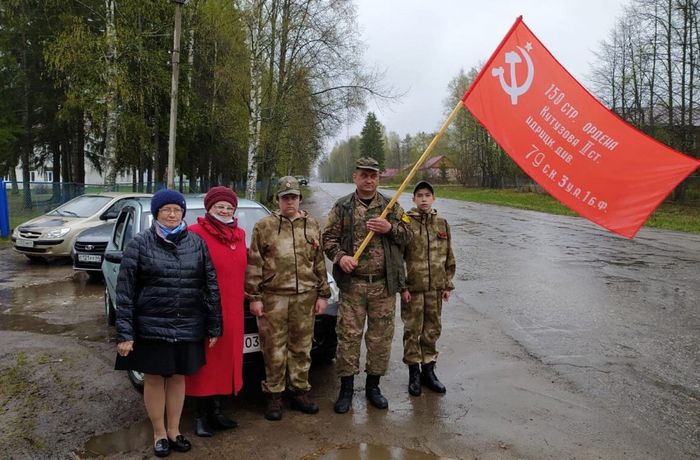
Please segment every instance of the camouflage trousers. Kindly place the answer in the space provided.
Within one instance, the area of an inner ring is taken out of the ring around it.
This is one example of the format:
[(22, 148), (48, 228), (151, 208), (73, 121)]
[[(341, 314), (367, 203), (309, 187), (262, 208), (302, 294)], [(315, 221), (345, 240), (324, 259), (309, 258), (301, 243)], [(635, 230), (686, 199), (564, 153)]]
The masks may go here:
[(430, 363), (437, 360), (438, 354), (436, 347), (436, 343), (441, 334), (442, 291), (428, 291), (424, 292), (411, 292), (411, 302), (401, 302), (401, 316), (404, 326), (403, 342), (404, 350), (403, 363), (410, 364)]
[(392, 341), (394, 332), (394, 323), (396, 295), (388, 295), (385, 284), (385, 280), (370, 282), (356, 278), (352, 278), (350, 289), (341, 291), (340, 300), (336, 330), (338, 338), (338, 345), (336, 355), (336, 370), (339, 376), (351, 376), (359, 373), (359, 367), (361, 343), (367, 320), (367, 329), (364, 335), (367, 352), (365, 370), (368, 374), (377, 375), (385, 375), (388, 368)]
[(266, 379), (262, 383), (262, 391), (269, 393), (278, 393), (284, 391), (288, 380), (291, 391), (306, 391), (310, 389), (308, 375), (311, 361), (310, 356), (314, 327), (314, 305), (317, 298), (317, 293), (314, 289), (305, 293), (288, 295), (263, 294), (262, 298), (264, 315), (257, 318), (260, 340), (265, 366)]

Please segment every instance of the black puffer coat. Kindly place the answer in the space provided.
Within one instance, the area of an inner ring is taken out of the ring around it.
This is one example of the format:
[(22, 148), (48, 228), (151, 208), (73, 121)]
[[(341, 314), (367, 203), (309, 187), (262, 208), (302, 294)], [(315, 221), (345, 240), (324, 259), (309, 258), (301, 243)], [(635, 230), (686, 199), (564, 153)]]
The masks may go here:
[(155, 222), (151, 228), (138, 234), (129, 242), (123, 255), (117, 282), (117, 314), (116, 323), (118, 343), (138, 339), (160, 340), (171, 342), (202, 340), (205, 336), (218, 338), (222, 333), (220, 297), (216, 274), (204, 241), (197, 235), (185, 229), (174, 237), (174, 241), (166, 240), (156, 233)]

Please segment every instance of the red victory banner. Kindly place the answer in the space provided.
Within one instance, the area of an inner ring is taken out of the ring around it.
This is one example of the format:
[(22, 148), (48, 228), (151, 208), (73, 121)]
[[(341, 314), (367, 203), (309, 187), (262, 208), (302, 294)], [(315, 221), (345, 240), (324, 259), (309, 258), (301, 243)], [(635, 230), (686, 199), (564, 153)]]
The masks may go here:
[(558, 200), (582, 216), (615, 233), (632, 238), (654, 210), (673, 189), (700, 165), (700, 161), (676, 151), (635, 129), (605, 107), (571, 76), (535, 36), (520, 16), (463, 97), (462, 102), (498, 143), (528, 175)]

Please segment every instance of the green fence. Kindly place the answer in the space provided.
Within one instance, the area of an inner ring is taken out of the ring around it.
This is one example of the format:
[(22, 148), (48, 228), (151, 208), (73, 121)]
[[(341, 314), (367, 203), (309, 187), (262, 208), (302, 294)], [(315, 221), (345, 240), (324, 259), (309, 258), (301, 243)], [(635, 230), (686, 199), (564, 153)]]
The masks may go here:
[[(88, 184), (41, 182), (30, 182), (26, 191), (22, 183), (2, 182), (0, 179), (0, 184), (5, 190), (0, 190), (0, 194), (6, 193), (6, 204), (0, 203), (0, 236), (7, 238), (3, 229), (3, 223), (7, 222), (10, 231), (22, 223), (30, 219), (43, 214), (63, 204), (80, 195), (88, 193), (113, 192), (130, 192), (151, 193), (158, 189), (163, 188), (163, 184), (140, 185), (126, 184), (119, 184), (108, 187), (102, 184)], [(181, 184), (177, 184), (176, 189), (186, 194), (207, 192), (197, 183), (191, 190), (188, 181)], [(258, 200), (266, 202), (264, 191), (268, 189), (267, 181), (259, 181), (257, 185), (258, 194)], [(245, 182), (238, 182), (229, 185), (242, 197), (245, 193)], [(9, 217), (2, 218), (3, 212)]]

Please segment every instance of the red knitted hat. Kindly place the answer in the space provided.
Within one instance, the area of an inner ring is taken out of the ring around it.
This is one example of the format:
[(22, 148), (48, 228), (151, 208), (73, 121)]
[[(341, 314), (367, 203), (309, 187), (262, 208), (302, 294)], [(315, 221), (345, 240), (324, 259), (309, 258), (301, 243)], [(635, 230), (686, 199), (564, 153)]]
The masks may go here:
[(204, 201), (205, 208), (208, 212), (212, 206), (216, 203), (220, 201), (225, 201), (231, 204), (236, 209), (238, 204), (238, 199), (236, 193), (228, 187), (222, 186), (217, 186), (210, 189), (206, 195)]

